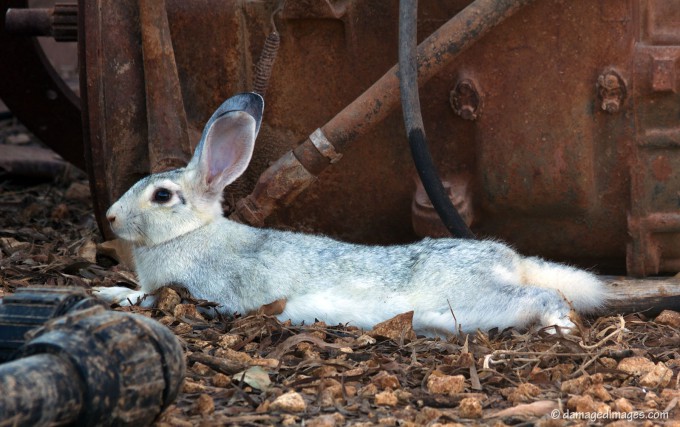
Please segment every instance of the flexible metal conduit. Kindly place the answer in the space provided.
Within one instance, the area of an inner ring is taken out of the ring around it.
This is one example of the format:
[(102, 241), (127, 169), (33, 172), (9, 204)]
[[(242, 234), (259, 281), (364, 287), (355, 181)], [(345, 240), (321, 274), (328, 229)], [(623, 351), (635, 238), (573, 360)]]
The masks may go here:
[(424, 188), (434, 208), (445, 226), (454, 237), (474, 238), (473, 234), (464, 221), (449, 198), (439, 176), (430, 153), (424, 127), (419, 100), (417, 58), (417, 12), (418, 0), (400, 0), (399, 7), (399, 73), (401, 100), (405, 126), (413, 160)]
[[(354, 101), (322, 127), (310, 135), (302, 144), (282, 156), (261, 175), (252, 193), (239, 201), (231, 218), (255, 225), (262, 225), (267, 217), (280, 206), (286, 206), (315, 181), (317, 176), (331, 164), (339, 161), (349, 144), (372, 129), (376, 124), (381, 122), (399, 103), (399, 67), (397, 64)], [(475, 0), (419, 45), (417, 57), (418, 84), (422, 85), (451, 63), (456, 57), (498, 24), (534, 0)]]

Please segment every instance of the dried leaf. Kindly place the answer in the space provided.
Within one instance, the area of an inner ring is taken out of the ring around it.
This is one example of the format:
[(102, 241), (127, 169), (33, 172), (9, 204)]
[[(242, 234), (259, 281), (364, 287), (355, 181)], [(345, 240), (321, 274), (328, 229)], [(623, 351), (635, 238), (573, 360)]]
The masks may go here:
[(110, 257), (119, 263), (120, 267), (124, 268), (130, 271), (134, 271), (134, 262), (131, 245), (126, 241), (119, 239), (114, 239), (101, 243), (97, 245), (97, 252), (102, 255)]
[(77, 255), (90, 263), (95, 264), (96, 262), (97, 246), (91, 239), (87, 239), (80, 247), (77, 252)]
[(367, 334), (373, 337), (378, 337), (390, 339), (398, 343), (403, 341), (406, 342), (412, 341), (417, 338), (412, 325), (414, 311), (410, 311), (398, 315), (390, 319), (380, 323), (374, 326), (372, 331)]
[(243, 382), (256, 389), (263, 391), (267, 389), (271, 385), (271, 381), (267, 372), (262, 368), (258, 366), (252, 366), (244, 371), (234, 374), (233, 378)]

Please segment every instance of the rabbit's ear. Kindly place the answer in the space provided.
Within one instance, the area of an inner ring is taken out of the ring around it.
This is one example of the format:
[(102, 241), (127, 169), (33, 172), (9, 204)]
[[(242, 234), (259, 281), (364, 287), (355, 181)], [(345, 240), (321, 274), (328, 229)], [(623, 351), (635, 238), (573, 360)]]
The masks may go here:
[(206, 125), (201, 140), (187, 169), (196, 174), (195, 178), (210, 193), (218, 194), (245, 171), (251, 159), (257, 134), (260, 126), (263, 104), (262, 98), (255, 94), (240, 94), (224, 102), (213, 115)]

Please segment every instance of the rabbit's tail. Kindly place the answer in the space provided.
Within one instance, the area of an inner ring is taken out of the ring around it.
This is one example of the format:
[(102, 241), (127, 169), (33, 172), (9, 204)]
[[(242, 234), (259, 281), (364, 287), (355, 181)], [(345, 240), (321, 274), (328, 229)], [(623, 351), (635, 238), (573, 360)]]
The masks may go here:
[(591, 273), (568, 266), (547, 261), (534, 257), (529, 257), (521, 261), (523, 282), (528, 285), (550, 288), (560, 291), (576, 310), (580, 312), (591, 312), (603, 306), (608, 298), (605, 285), (598, 277)]

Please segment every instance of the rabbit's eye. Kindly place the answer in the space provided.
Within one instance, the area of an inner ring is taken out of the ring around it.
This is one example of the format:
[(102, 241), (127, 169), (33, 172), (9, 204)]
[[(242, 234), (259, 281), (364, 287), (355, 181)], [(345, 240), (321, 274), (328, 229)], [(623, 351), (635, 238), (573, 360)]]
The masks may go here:
[(163, 188), (159, 188), (154, 191), (153, 196), (152, 198), (154, 202), (161, 203), (161, 204), (166, 203), (171, 200), (172, 196), (172, 192), (170, 190)]

